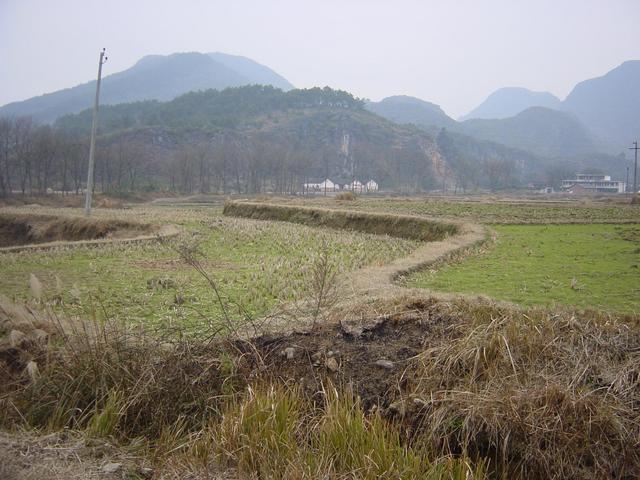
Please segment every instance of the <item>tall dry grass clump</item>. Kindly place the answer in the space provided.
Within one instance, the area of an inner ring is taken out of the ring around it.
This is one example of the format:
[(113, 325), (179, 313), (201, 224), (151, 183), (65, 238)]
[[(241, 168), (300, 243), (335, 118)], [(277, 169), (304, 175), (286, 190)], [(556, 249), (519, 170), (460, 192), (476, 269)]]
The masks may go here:
[(235, 468), (242, 474), (255, 475), (259, 478), (287, 478), (312, 479), (325, 478), (394, 479), (399, 478), (445, 480), (470, 480), (486, 478), (482, 463), (473, 466), (465, 459), (457, 459), (448, 456), (431, 459), (426, 450), (407, 445), (399, 428), (383, 419), (379, 412), (366, 414), (357, 398), (347, 391), (340, 391), (329, 385), (323, 392), (325, 401), (320, 405), (313, 403), (294, 387), (260, 385), (250, 389), (240, 402), (234, 403), (224, 412), (222, 421), (210, 431), (208, 444), (216, 445), (216, 458), (219, 463)]
[[(201, 428), (217, 410), (221, 398), (235, 389), (234, 366), (222, 360), (223, 347), (218, 348), (218, 355), (210, 356), (206, 343), (189, 340), (172, 332), (168, 336), (126, 326), (114, 321), (64, 321), (51, 314), (37, 316), (39, 324), (50, 333), (48, 347), (33, 343), (27, 335), (17, 348), (9, 348), (4, 351), (0, 365), (3, 381), (0, 391), (0, 400), (10, 403), (11, 411), (30, 426), (53, 431), (65, 428), (87, 430), (91, 435), (112, 436), (125, 439), (141, 436), (156, 438), (170, 425), (182, 421), (189, 432)], [(22, 325), (27, 307), (5, 307), (0, 310)], [(29, 378), (27, 370), (29, 361), (36, 363), (38, 374)], [(3, 418), (4, 423), (17, 420), (14, 416)]]
[(351, 191), (344, 191), (346, 192), (341, 192), (336, 195), (335, 199), (339, 201), (355, 201), (357, 198), (355, 192)]
[(602, 313), (582, 313), (562, 312), (555, 314), (542, 310), (521, 311), (462, 303), (457, 306), (456, 315), (467, 320), (454, 327), (446, 340), (419, 355), (417, 382), (410, 394), (418, 420), (413, 419), (420, 436), (435, 442), (436, 452), (450, 452), (490, 458), (499, 478), (640, 478), (640, 425), (638, 421), (638, 408), (640, 404), (640, 332), (637, 318), (621, 319)]

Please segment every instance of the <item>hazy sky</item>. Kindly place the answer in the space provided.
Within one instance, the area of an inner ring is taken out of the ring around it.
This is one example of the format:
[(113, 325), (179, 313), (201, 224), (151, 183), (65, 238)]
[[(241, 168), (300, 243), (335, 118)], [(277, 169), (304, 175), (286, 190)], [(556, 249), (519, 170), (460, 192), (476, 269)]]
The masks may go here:
[(105, 75), (126, 69), (144, 55), (191, 51), (216, 51), (247, 56), (276, 70), (298, 87), (333, 86), (373, 100), (396, 94), (413, 95), (438, 104), (449, 114), (457, 117), (473, 108), (497, 87), (521, 86), (536, 90), (548, 90), (563, 99), (578, 81), (603, 74), (628, 59), (640, 59), (640, 0), (396, 0), (392, 1), (372, 0), (180, 0), (0, 0), (0, 105), (85, 82), (95, 77), (98, 51), (106, 46), (109, 56)]

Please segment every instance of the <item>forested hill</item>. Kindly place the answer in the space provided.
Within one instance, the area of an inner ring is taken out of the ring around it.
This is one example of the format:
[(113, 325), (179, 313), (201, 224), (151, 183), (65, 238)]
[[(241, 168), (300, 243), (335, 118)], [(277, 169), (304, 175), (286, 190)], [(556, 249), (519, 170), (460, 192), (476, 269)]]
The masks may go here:
[[(270, 86), (253, 85), (244, 87), (230, 88), (221, 91), (213, 90), (190, 92), (168, 102), (149, 101), (103, 106), (100, 111), (100, 132), (106, 133), (133, 128), (156, 126), (172, 128), (194, 128), (214, 130), (235, 128), (243, 123), (256, 117), (284, 111), (307, 108), (324, 107), (357, 110), (363, 110), (364, 102), (347, 92), (325, 88), (315, 88), (302, 90), (296, 89), (285, 92)], [(58, 127), (70, 132), (88, 133), (90, 129), (92, 111), (87, 109), (79, 114), (61, 117), (56, 123)]]
[[(130, 169), (129, 164), (140, 162), (142, 151), (143, 164), (155, 164), (154, 168), (145, 167), (145, 181), (153, 180), (153, 184), (167, 184), (181, 192), (201, 191), (256, 192), (273, 190), (282, 193), (298, 191), (302, 182), (309, 179), (334, 178), (374, 179), (385, 189), (416, 191), (439, 187), (443, 179), (452, 189), (463, 184), (465, 188), (488, 187), (497, 188), (519, 185), (523, 172), (536, 168), (535, 158), (518, 151), (459, 136), (451, 141), (460, 143), (460, 148), (447, 148), (452, 157), (451, 165), (438, 147), (434, 134), (410, 125), (399, 125), (368, 111), (363, 102), (347, 92), (325, 88), (283, 91), (271, 87), (249, 86), (189, 93), (168, 102), (140, 102), (104, 107), (100, 113), (100, 136), (98, 142), (102, 150), (102, 164), (97, 166), (98, 177), (105, 177), (105, 186), (119, 178), (115, 185), (126, 184), (126, 176), (110, 173)], [(56, 128), (68, 134), (87, 136), (91, 123), (91, 112), (87, 110), (77, 115), (65, 116), (55, 123)]]

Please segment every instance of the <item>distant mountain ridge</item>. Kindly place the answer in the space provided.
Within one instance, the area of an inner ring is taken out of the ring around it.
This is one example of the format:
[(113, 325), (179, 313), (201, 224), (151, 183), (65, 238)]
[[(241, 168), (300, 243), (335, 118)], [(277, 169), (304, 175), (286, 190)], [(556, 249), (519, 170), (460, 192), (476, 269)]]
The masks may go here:
[(500, 144), (510, 148), (528, 152), (535, 155), (549, 158), (560, 157), (573, 157), (599, 151), (600, 145), (588, 128), (584, 126), (576, 116), (570, 113), (538, 106), (530, 107), (511, 117), (496, 119), (474, 119), (458, 122), (449, 117), (435, 104), (412, 97), (397, 96), (386, 98), (379, 102), (371, 102), (365, 105), (367, 109), (394, 122), (402, 124), (413, 124), (434, 134), (443, 128), (469, 136), (481, 141), (487, 141)]
[[(167, 55), (153, 55), (145, 56), (129, 69), (103, 77), (101, 88), (101, 103), (106, 105), (148, 100), (170, 100), (178, 96), (191, 91), (214, 89), (221, 90), (225, 88), (254, 84), (270, 85), (288, 91), (294, 87), (286, 79), (267, 67), (248, 58), (220, 53), (200, 53), (192, 52)], [(50, 122), (63, 115), (82, 111), (92, 105), (95, 88), (95, 80), (74, 87), (46, 94), (23, 101), (10, 103), (0, 108), (0, 116), (32, 116), (38, 121)]]
[(496, 90), (481, 104), (466, 115), (460, 118), (461, 121), (476, 119), (502, 119), (515, 116), (531, 107), (544, 107), (572, 114), (588, 129), (599, 149), (611, 152), (620, 152), (633, 141), (640, 137), (640, 60), (629, 60), (601, 76), (582, 81), (575, 86), (563, 102), (548, 92), (533, 92), (523, 88), (504, 88)]
[(452, 127), (456, 122), (445, 113), (438, 105), (410, 96), (399, 95), (385, 98), (378, 102), (369, 102), (364, 106), (370, 111), (397, 123), (412, 124), (423, 127)]
[(460, 121), (472, 119), (500, 119), (514, 116), (531, 107), (542, 107), (554, 109), (559, 109), (561, 104), (560, 99), (548, 92), (539, 92), (533, 91), (520, 87), (505, 87), (497, 90), (492, 93), (477, 107), (467, 114), (459, 118)]
[(640, 139), (640, 59), (625, 62), (602, 76), (578, 83), (566, 98), (562, 105), (563, 109), (573, 113), (600, 138), (610, 143), (613, 148), (623, 148), (629, 145), (632, 141)]
[(471, 119), (459, 124), (456, 130), (479, 139), (491, 141), (546, 157), (572, 157), (598, 151), (598, 145), (587, 128), (572, 114), (543, 107), (531, 107), (512, 117), (501, 119)]

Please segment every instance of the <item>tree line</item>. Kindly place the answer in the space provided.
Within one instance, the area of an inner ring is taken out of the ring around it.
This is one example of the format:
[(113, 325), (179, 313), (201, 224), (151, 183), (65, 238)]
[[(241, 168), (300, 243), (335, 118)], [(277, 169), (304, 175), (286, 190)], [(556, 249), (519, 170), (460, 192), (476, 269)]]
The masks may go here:
[(80, 192), (86, 180), (87, 144), (86, 140), (76, 135), (66, 133), (49, 125), (38, 125), (29, 117), (0, 118), (0, 196), (6, 197), (13, 193), (32, 194), (46, 194), (55, 189), (65, 192)]
[[(99, 136), (96, 145), (95, 189), (118, 197), (138, 192), (169, 191), (178, 194), (210, 193), (233, 194), (248, 194), (265, 193), (290, 194), (300, 192), (303, 183), (322, 178), (341, 177), (365, 180), (372, 178), (389, 188), (412, 191), (428, 188), (433, 185), (431, 168), (418, 142), (409, 142), (401, 148), (376, 144), (364, 139), (353, 139), (349, 156), (339, 154), (340, 130), (320, 134), (314, 130), (300, 137), (298, 131), (256, 132), (247, 133), (228, 130), (213, 132), (194, 130), (186, 132), (163, 128), (146, 128)], [(84, 191), (87, 175), (89, 137), (85, 134), (72, 132), (50, 125), (39, 125), (27, 117), (0, 119), (0, 196), (6, 197), (10, 195), (77, 194)]]

